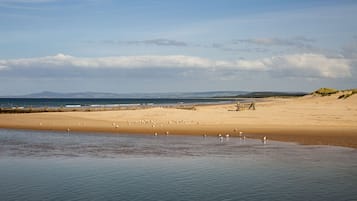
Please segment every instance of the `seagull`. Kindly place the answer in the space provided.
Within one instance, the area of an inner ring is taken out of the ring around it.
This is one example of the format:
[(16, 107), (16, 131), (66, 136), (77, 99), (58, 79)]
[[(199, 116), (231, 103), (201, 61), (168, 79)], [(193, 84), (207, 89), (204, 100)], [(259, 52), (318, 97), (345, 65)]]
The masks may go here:
[(262, 140), (263, 144), (266, 144), (267, 142), (267, 137), (265, 135)]

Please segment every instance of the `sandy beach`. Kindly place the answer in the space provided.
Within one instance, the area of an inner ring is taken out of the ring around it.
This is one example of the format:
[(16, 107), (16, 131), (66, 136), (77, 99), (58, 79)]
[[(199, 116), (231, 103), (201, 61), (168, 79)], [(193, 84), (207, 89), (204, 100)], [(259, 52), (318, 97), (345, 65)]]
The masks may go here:
[(265, 136), (270, 140), (290, 141), (305, 144), (337, 145), (357, 148), (357, 95), (352, 96), (346, 99), (338, 99), (339, 93), (323, 97), (310, 95), (297, 98), (268, 98), (256, 103), (256, 110), (249, 110), (235, 111), (236, 107), (234, 104), (216, 105), (196, 106), (195, 110), (157, 107), (152, 108), (129, 110), (83, 112), (55, 112), (20, 114), (0, 114), (0, 128), (22, 129), (55, 130), (67, 132), (80, 131), (120, 133), (139, 133), (165, 135), (210, 135), (214, 136), (221, 135), (239, 136), (241, 131), (245, 137), (258, 138)]

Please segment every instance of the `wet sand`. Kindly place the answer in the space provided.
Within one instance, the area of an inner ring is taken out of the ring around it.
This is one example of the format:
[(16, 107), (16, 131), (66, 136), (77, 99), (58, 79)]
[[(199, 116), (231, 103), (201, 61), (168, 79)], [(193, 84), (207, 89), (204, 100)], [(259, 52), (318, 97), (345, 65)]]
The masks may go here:
[(162, 108), (158, 107), (129, 110), (82, 112), (55, 112), (20, 114), (0, 114), (0, 128), (25, 129), (48, 130), (55, 130), (67, 132), (80, 131), (122, 133), (140, 133), (164, 135), (178, 134), (183, 135), (220, 135), (240, 136), (240, 132), (246, 137), (261, 138), (265, 136), (271, 140), (291, 141), (306, 144), (336, 145), (357, 148), (357, 94), (345, 99), (338, 99), (339, 93), (326, 97), (308, 96), (296, 98), (270, 98), (256, 104), (256, 110), (235, 111), (235, 104), (196, 106), (195, 110), (171, 108)]

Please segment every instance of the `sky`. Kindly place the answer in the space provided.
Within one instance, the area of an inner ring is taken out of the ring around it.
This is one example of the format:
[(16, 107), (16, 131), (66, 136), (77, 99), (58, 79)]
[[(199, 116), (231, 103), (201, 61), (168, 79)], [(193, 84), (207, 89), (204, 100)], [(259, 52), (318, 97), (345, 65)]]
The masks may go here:
[(0, 95), (16, 95), (33, 93), (44, 91), (67, 92), (81, 92), (85, 91), (100, 92), (129, 93), (217, 91), (221, 90), (254, 91), (302, 91), (309, 92), (321, 87), (331, 87), (340, 89), (357, 88), (357, 1), (343, 0), (302, 0), (298, 1), (276, 0), (115, 0), (0, 0)]

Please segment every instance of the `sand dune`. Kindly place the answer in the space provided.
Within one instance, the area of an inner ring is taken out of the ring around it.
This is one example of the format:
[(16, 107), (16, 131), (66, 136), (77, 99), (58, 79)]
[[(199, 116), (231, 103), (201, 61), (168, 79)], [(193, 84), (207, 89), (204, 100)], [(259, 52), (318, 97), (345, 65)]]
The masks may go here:
[(196, 110), (187, 110), (171, 108), (156, 108), (132, 110), (85, 112), (61, 112), (18, 114), (0, 114), (0, 128), (57, 130), (64, 131), (87, 131), (121, 133), (143, 133), (164, 135), (168, 134), (197, 135), (208, 135), (229, 134), (233, 136), (238, 136), (240, 131), (248, 137), (260, 138), (264, 136), (274, 140), (293, 141), (305, 144), (326, 144), (353, 147), (357, 147), (357, 94), (345, 99), (337, 99), (342, 94), (336, 94), (323, 97), (310, 95), (298, 98), (270, 98), (256, 104), (256, 110), (235, 111), (235, 104), (202, 106), (196, 106)]

